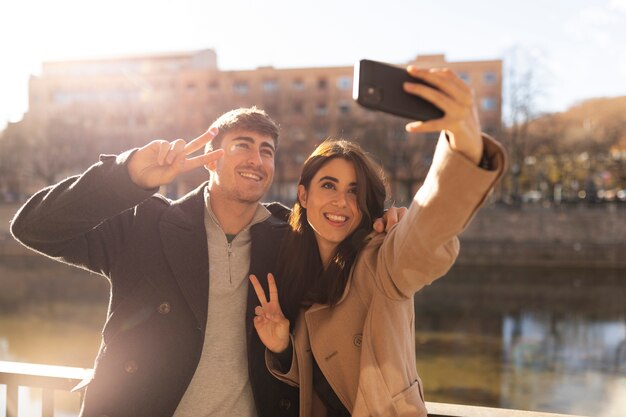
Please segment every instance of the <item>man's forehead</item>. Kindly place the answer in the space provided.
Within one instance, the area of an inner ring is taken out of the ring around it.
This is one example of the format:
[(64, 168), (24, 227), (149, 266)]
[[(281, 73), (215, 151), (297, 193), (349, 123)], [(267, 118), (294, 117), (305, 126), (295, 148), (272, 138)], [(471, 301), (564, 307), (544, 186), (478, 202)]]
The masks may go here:
[(223, 139), (233, 141), (243, 141), (257, 144), (259, 147), (264, 146), (268, 146), (275, 150), (275, 145), (274, 140), (271, 136), (267, 135), (257, 132), (245, 130), (237, 130), (229, 132)]

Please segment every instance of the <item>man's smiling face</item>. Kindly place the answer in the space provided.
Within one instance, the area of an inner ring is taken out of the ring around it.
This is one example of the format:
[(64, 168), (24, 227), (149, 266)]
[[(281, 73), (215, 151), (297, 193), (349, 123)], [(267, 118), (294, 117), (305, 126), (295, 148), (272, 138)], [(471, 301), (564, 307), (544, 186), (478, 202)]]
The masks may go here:
[(240, 203), (257, 204), (272, 184), (274, 172), (275, 145), (272, 137), (251, 131), (243, 130), (234, 130), (229, 132), (221, 139), (221, 146), (225, 152), (215, 165), (208, 167), (211, 173), (211, 191), (216, 191), (225, 197)]

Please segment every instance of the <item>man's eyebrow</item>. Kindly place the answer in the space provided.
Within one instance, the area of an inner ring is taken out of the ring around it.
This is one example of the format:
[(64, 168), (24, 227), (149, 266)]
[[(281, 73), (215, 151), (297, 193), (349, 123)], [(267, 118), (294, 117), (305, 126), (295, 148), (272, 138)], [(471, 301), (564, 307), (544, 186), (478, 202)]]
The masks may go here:
[(274, 153), (275, 151), (275, 149), (274, 145), (269, 142), (262, 142), (260, 145), (261, 148), (270, 148)]
[[(247, 136), (241, 136), (233, 138), (233, 141), (243, 141), (248, 143), (253, 144), (255, 143), (255, 139), (251, 137)], [(264, 141), (258, 146), (261, 148), (265, 147), (269, 148), (273, 151), (275, 151), (275, 149), (274, 145), (269, 142)]]

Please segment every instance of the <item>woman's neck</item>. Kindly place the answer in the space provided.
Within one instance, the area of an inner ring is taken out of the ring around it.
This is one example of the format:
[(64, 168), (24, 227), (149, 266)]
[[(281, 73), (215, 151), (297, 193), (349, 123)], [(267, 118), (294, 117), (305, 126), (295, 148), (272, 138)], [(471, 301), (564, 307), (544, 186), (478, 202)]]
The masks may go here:
[(327, 269), (336, 251), (337, 245), (329, 245), (331, 244), (320, 242), (318, 239), (318, 247), (323, 268), (325, 270)]

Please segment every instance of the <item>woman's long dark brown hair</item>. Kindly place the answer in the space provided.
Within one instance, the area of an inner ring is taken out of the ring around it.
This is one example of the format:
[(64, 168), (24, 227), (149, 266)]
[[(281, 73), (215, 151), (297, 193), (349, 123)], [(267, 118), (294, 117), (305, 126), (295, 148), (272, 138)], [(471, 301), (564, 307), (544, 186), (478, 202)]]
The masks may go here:
[(299, 183), (308, 190), (313, 177), (323, 166), (333, 159), (340, 158), (352, 163), (356, 171), (357, 183), (357, 205), (362, 214), (362, 220), (356, 229), (340, 243), (327, 268), (323, 267), (314, 232), (308, 222), (306, 209), (296, 200), (289, 220), (291, 231), (283, 243), (281, 251), (279, 276), (282, 283), (279, 298), (283, 312), (293, 325), (301, 307), (318, 303), (334, 305), (340, 300), (349, 278), (350, 271), (361, 248), (365, 245), (367, 236), (372, 230), (373, 220), (383, 215), (386, 192), (386, 185), (382, 171), (358, 145), (349, 141), (328, 139), (318, 146), (304, 163)]

